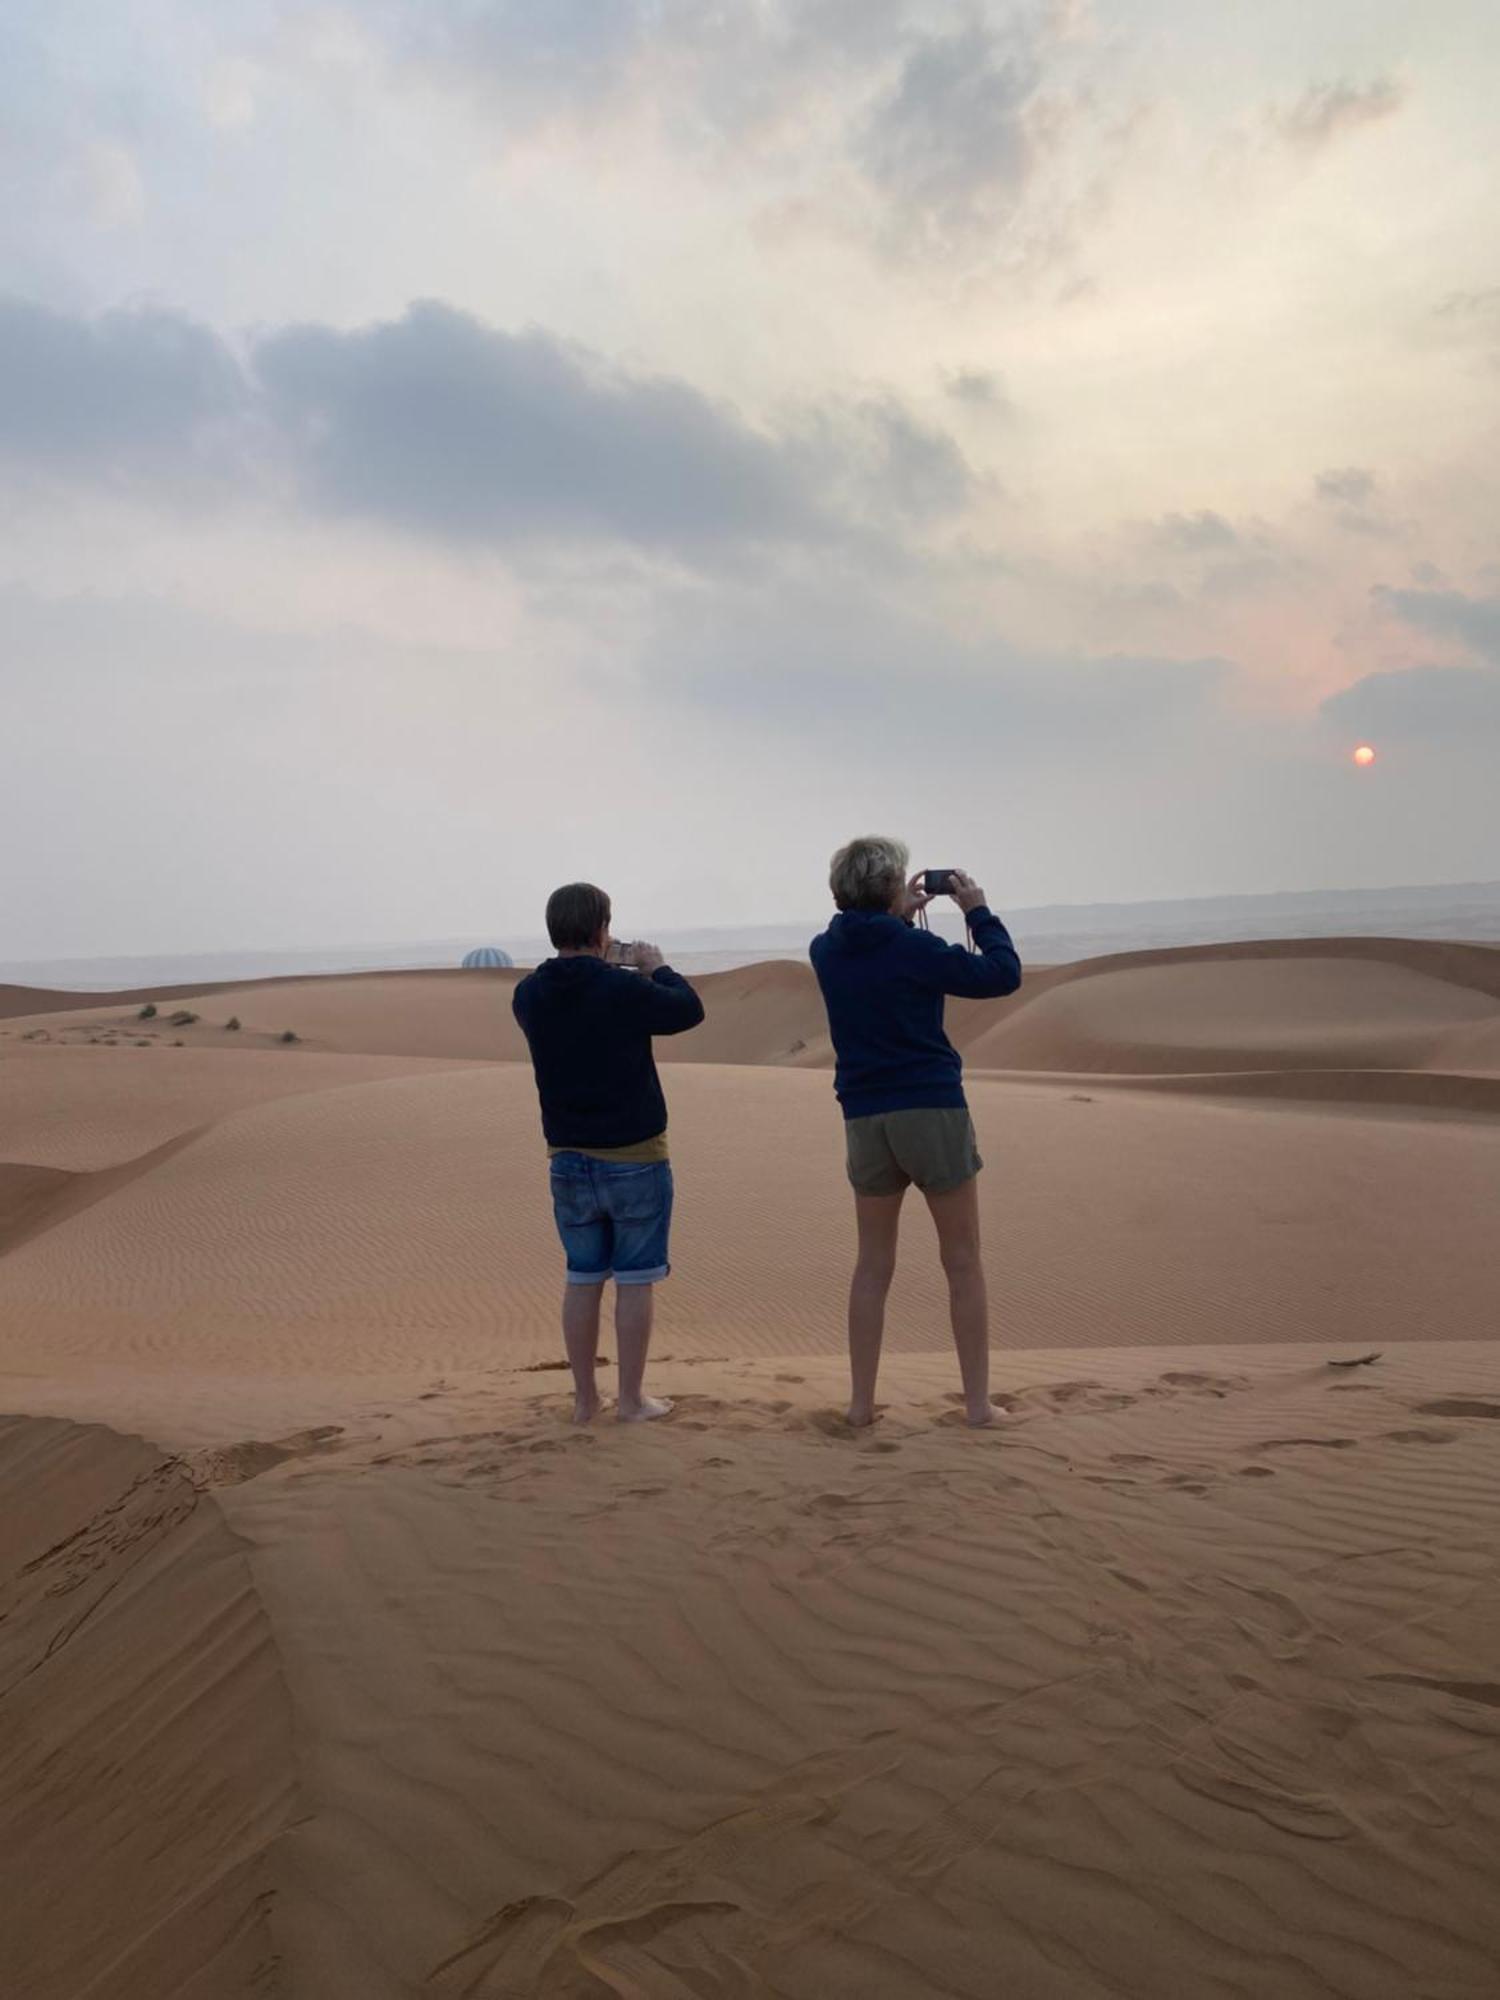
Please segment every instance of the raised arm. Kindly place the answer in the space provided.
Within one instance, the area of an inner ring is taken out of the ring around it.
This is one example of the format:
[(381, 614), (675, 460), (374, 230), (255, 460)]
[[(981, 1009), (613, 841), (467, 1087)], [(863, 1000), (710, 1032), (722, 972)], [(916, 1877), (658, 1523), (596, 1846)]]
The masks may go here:
[(660, 952), (653, 946), (637, 946), (637, 972), (634, 976), (647, 1027), (652, 1035), (670, 1035), (685, 1032), (699, 1025), (704, 1019), (704, 1004), (689, 982), (665, 963)]
[(946, 943), (929, 933), (920, 934), (930, 941), (923, 950), (923, 966), (929, 978), (945, 993), (960, 997), (983, 998), (1003, 997), (1018, 990), (1022, 982), (1022, 967), (1007, 927), (987, 906), (982, 889), (962, 871), (955, 871), (951, 893), (962, 912), (977, 950), (971, 952), (965, 946)]

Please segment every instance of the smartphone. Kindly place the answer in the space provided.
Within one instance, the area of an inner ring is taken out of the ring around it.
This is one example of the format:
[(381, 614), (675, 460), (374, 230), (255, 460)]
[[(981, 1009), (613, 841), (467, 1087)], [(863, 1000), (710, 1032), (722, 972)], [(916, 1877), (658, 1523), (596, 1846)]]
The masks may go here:
[(946, 895), (951, 892), (955, 869), (930, 869), (925, 871), (923, 879), (923, 891), (928, 896)]
[(606, 953), (606, 963), (630, 969), (633, 965), (634, 947), (631, 943), (612, 938)]

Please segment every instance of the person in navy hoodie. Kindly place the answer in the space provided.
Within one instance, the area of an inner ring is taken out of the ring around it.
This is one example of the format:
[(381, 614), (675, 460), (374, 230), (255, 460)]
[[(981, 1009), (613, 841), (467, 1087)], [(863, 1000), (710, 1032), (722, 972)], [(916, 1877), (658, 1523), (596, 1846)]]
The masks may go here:
[(967, 1419), (974, 1426), (994, 1421), (988, 1386), (988, 1300), (981, 1257), (976, 1178), (982, 1166), (962, 1084), (962, 1061), (944, 1032), (944, 997), (1000, 998), (1021, 986), (1021, 964), (1006, 926), (988, 908), (983, 890), (963, 870), (950, 870), (946, 889), (965, 916), (971, 945), (949, 944), (915, 922), (928, 901), (919, 875), (908, 880), (909, 850), (897, 840), (869, 836), (850, 842), (833, 856), (829, 883), (839, 912), (809, 949), (826, 1007), (836, 1060), (835, 1089), (845, 1120), (848, 1174), (854, 1193), (859, 1247), (847, 1305), (852, 1389), (848, 1420), (855, 1427), (873, 1423), (886, 1300), (894, 1272), (901, 1205), (908, 1186), (916, 1184), (932, 1213), (947, 1281)]
[(653, 1056), (652, 1038), (691, 1030), (704, 1020), (703, 1001), (653, 944), (613, 945), (610, 935), (611, 899), (593, 884), (572, 883), (555, 890), (547, 903), (546, 924), (557, 954), (516, 985), (511, 1004), (530, 1048), (548, 1149), (555, 1222), (567, 1257), (561, 1326), (575, 1387), (574, 1422), (587, 1424), (600, 1409), (595, 1376), (603, 1286), (614, 1278), (619, 1419), (634, 1422), (666, 1416), (671, 1403), (644, 1395), (643, 1378), (653, 1319), (654, 1285), (669, 1275), (669, 1231), (674, 1194), (666, 1131), (667, 1111)]

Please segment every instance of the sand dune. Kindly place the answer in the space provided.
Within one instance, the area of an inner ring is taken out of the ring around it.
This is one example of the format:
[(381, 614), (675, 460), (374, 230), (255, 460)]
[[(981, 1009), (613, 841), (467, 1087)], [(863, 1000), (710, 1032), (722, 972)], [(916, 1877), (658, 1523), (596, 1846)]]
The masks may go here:
[(278, 1990), (263, 1983), (277, 1958), (267, 1926), (275, 1879), (269, 1846), (291, 1817), (295, 1785), (290, 1710), (270, 1629), (241, 1546), (179, 1458), (97, 1427), (8, 1418), (0, 1420), (0, 1843), (8, 1862), (9, 1888), (0, 1935), (0, 1993), (39, 2000), (60, 1996), (189, 2000)]
[[(101, 1609), (29, 1676), (37, 1746), (9, 1736), (4, 1804), (77, 1926), (27, 1920), (8, 1945), (29, 1996), (296, 1995), (318, 2000), (527, 1995), (1027, 1996), (1277, 1995), (1277, 2000), (1486, 2000), (1500, 1971), (1500, 1912), (1488, 1891), (1500, 1819), (1500, 1703), (1489, 1575), (1500, 1517), (1491, 1463), (1500, 1381), (1493, 1349), (1442, 1343), (1341, 1372), (1290, 1348), (1003, 1356), (997, 1381), (1007, 1423), (988, 1435), (953, 1425), (948, 1367), (922, 1358), (900, 1363), (898, 1402), (874, 1434), (840, 1434), (833, 1362), (668, 1365), (678, 1414), (652, 1430), (571, 1431), (545, 1378), (490, 1373), (346, 1394), (341, 1419), (272, 1438), (183, 1437), (173, 1458), (64, 1426), (15, 1426), (0, 1439), (0, 1468), (35, 1484), (36, 1444), (73, 1451), (71, 1524), (109, 1522), (144, 1479), (169, 1497), (151, 1555), (101, 1602), (132, 1545), (117, 1533), (88, 1588)], [(148, 1786), (152, 1824), (63, 1815), (56, 1780), (95, 1798), (126, 1717), (118, 1796)], [(76, 1887), (107, 1840), (116, 1893), (79, 1907)], [(84, 1718), (61, 1773), (43, 1764), (47, 1733)], [(192, 1873), (177, 1829), (190, 1820), (216, 1866)], [(287, 1425), (318, 1414), (283, 1389)], [(169, 1879), (177, 1898), (163, 1931), (152, 1927)]]
[[(1331, 939), (1257, 943), (1130, 954), (1030, 973), (1020, 995), (1003, 1004), (951, 1003), (950, 1032), (972, 1066), (1000, 1071), (1157, 1074), (1419, 1069), (1500, 1075), (1500, 953), (1480, 947), (1424, 941)], [(0, 1032), (0, 1049), (28, 1035), (72, 1045), (96, 1036), (224, 1049), (226, 1019), (242, 1019), (235, 1045), (269, 1046), (289, 1028), (311, 1051), (472, 1060), (524, 1061), (525, 1047), (508, 1008), (517, 974), (442, 971), (279, 980), (179, 997), (176, 1006), (201, 1018), (181, 1028), (136, 1020), (141, 996), (62, 1011), (16, 1013)], [(709, 1018), (696, 1034), (660, 1046), (663, 1061), (827, 1068), (833, 1059), (816, 983), (807, 965), (773, 962), (699, 978)]]
[[(967, 1062), (990, 1068), (1130, 1072), (1233, 1071), (1265, 1069), (1399, 1069), (1442, 1066), (1449, 1043), (1479, 1027), (1492, 1034), (1500, 1023), (1500, 998), (1485, 987), (1458, 983), (1428, 967), (1420, 951), (1396, 958), (1348, 953), (1324, 956), (1308, 950), (1275, 955), (1226, 951), (1219, 955), (1159, 954), (1143, 962), (1064, 969), (1027, 1003), (974, 1032), (975, 1009), (958, 1025)], [(1451, 966), (1451, 948), (1438, 946), (1431, 953), (1433, 965)]]
[(450, 1063), (322, 1055), (305, 1051), (189, 1050), (119, 1051), (43, 1046), (26, 1048), (19, 1060), (0, 1054), (0, 1081), (4, 1094), (2, 1151), (11, 1161), (81, 1172), (130, 1163), (164, 1142), (210, 1124), (232, 1111), (267, 1101), (401, 1075), (443, 1072)]
[[(493, 1355), (540, 1361), (555, 1351), (556, 1256), (530, 1072), (512, 1065), (394, 1076), (275, 1099), (234, 1112), (131, 1173), (109, 1195), (0, 1258), (0, 1301), (12, 1352), (314, 1371), (396, 1367), (418, 1352), (438, 1366), (476, 1366)], [(980, 1183), (1001, 1337), (1029, 1346), (1347, 1338), (1480, 1337), (1490, 1331), (1492, 1302), (1470, 1268), (1500, 1195), (1500, 1124), (1365, 1119), (977, 1081), (970, 1093), (989, 1170)], [(833, 1352), (840, 1342), (850, 1227), (837, 1120), (825, 1074), (702, 1067), (678, 1068), (669, 1079), (681, 1207), (663, 1337), (685, 1354)], [(902, 1270), (889, 1335), (896, 1350), (940, 1350), (948, 1340), (940, 1276), (929, 1254)], [(907, 1229), (920, 1245), (931, 1227), (915, 1208)]]
[(653, 1365), (676, 1410), (663, 1426), (569, 1428), (558, 1365), (558, 1266), (533, 1089), (497, 975), (360, 975), (179, 996), (197, 1023), (138, 1022), (139, 996), (6, 1017), (0, 1027), (0, 1384), (16, 1419), (0, 1421), (0, 1843), (28, 1890), (0, 1935), (0, 1992), (40, 2000), (502, 2000), (502, 1996), (1092, 2000), (1492, 2000), (1499, 1987), (1500, 1698), (1491, 1576), (1500, 1516), (1493, 1234), (1500, 1189), (1500, 953), (1348, 940), (1140, 955), (1036, 975), (1011, 1004), (953, 1009), (979, 1130), (1002, 1427), (974, 1434), (957, 1422), (942, 1281), (918, 1204), (890, 1312), (882, 1423), (856, 1436), (837, 1417), (851, 1222), (820, 1007), (806, 968), (771, 964), (704, 979), (710, 1019), (667, 1074), (680, 1209)]

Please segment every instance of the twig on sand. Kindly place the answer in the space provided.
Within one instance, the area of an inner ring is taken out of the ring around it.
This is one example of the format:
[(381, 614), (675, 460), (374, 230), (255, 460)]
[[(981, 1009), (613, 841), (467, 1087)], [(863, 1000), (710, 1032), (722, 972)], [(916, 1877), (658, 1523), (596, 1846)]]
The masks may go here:
[(1382, 1351), (1374, 1351), (1352, 1359), (1332, 1360), (1328, 1361), (1327, 1366), (1334, 1368), (1347, 1369), (1371, 1364), (1382, 1358)]

